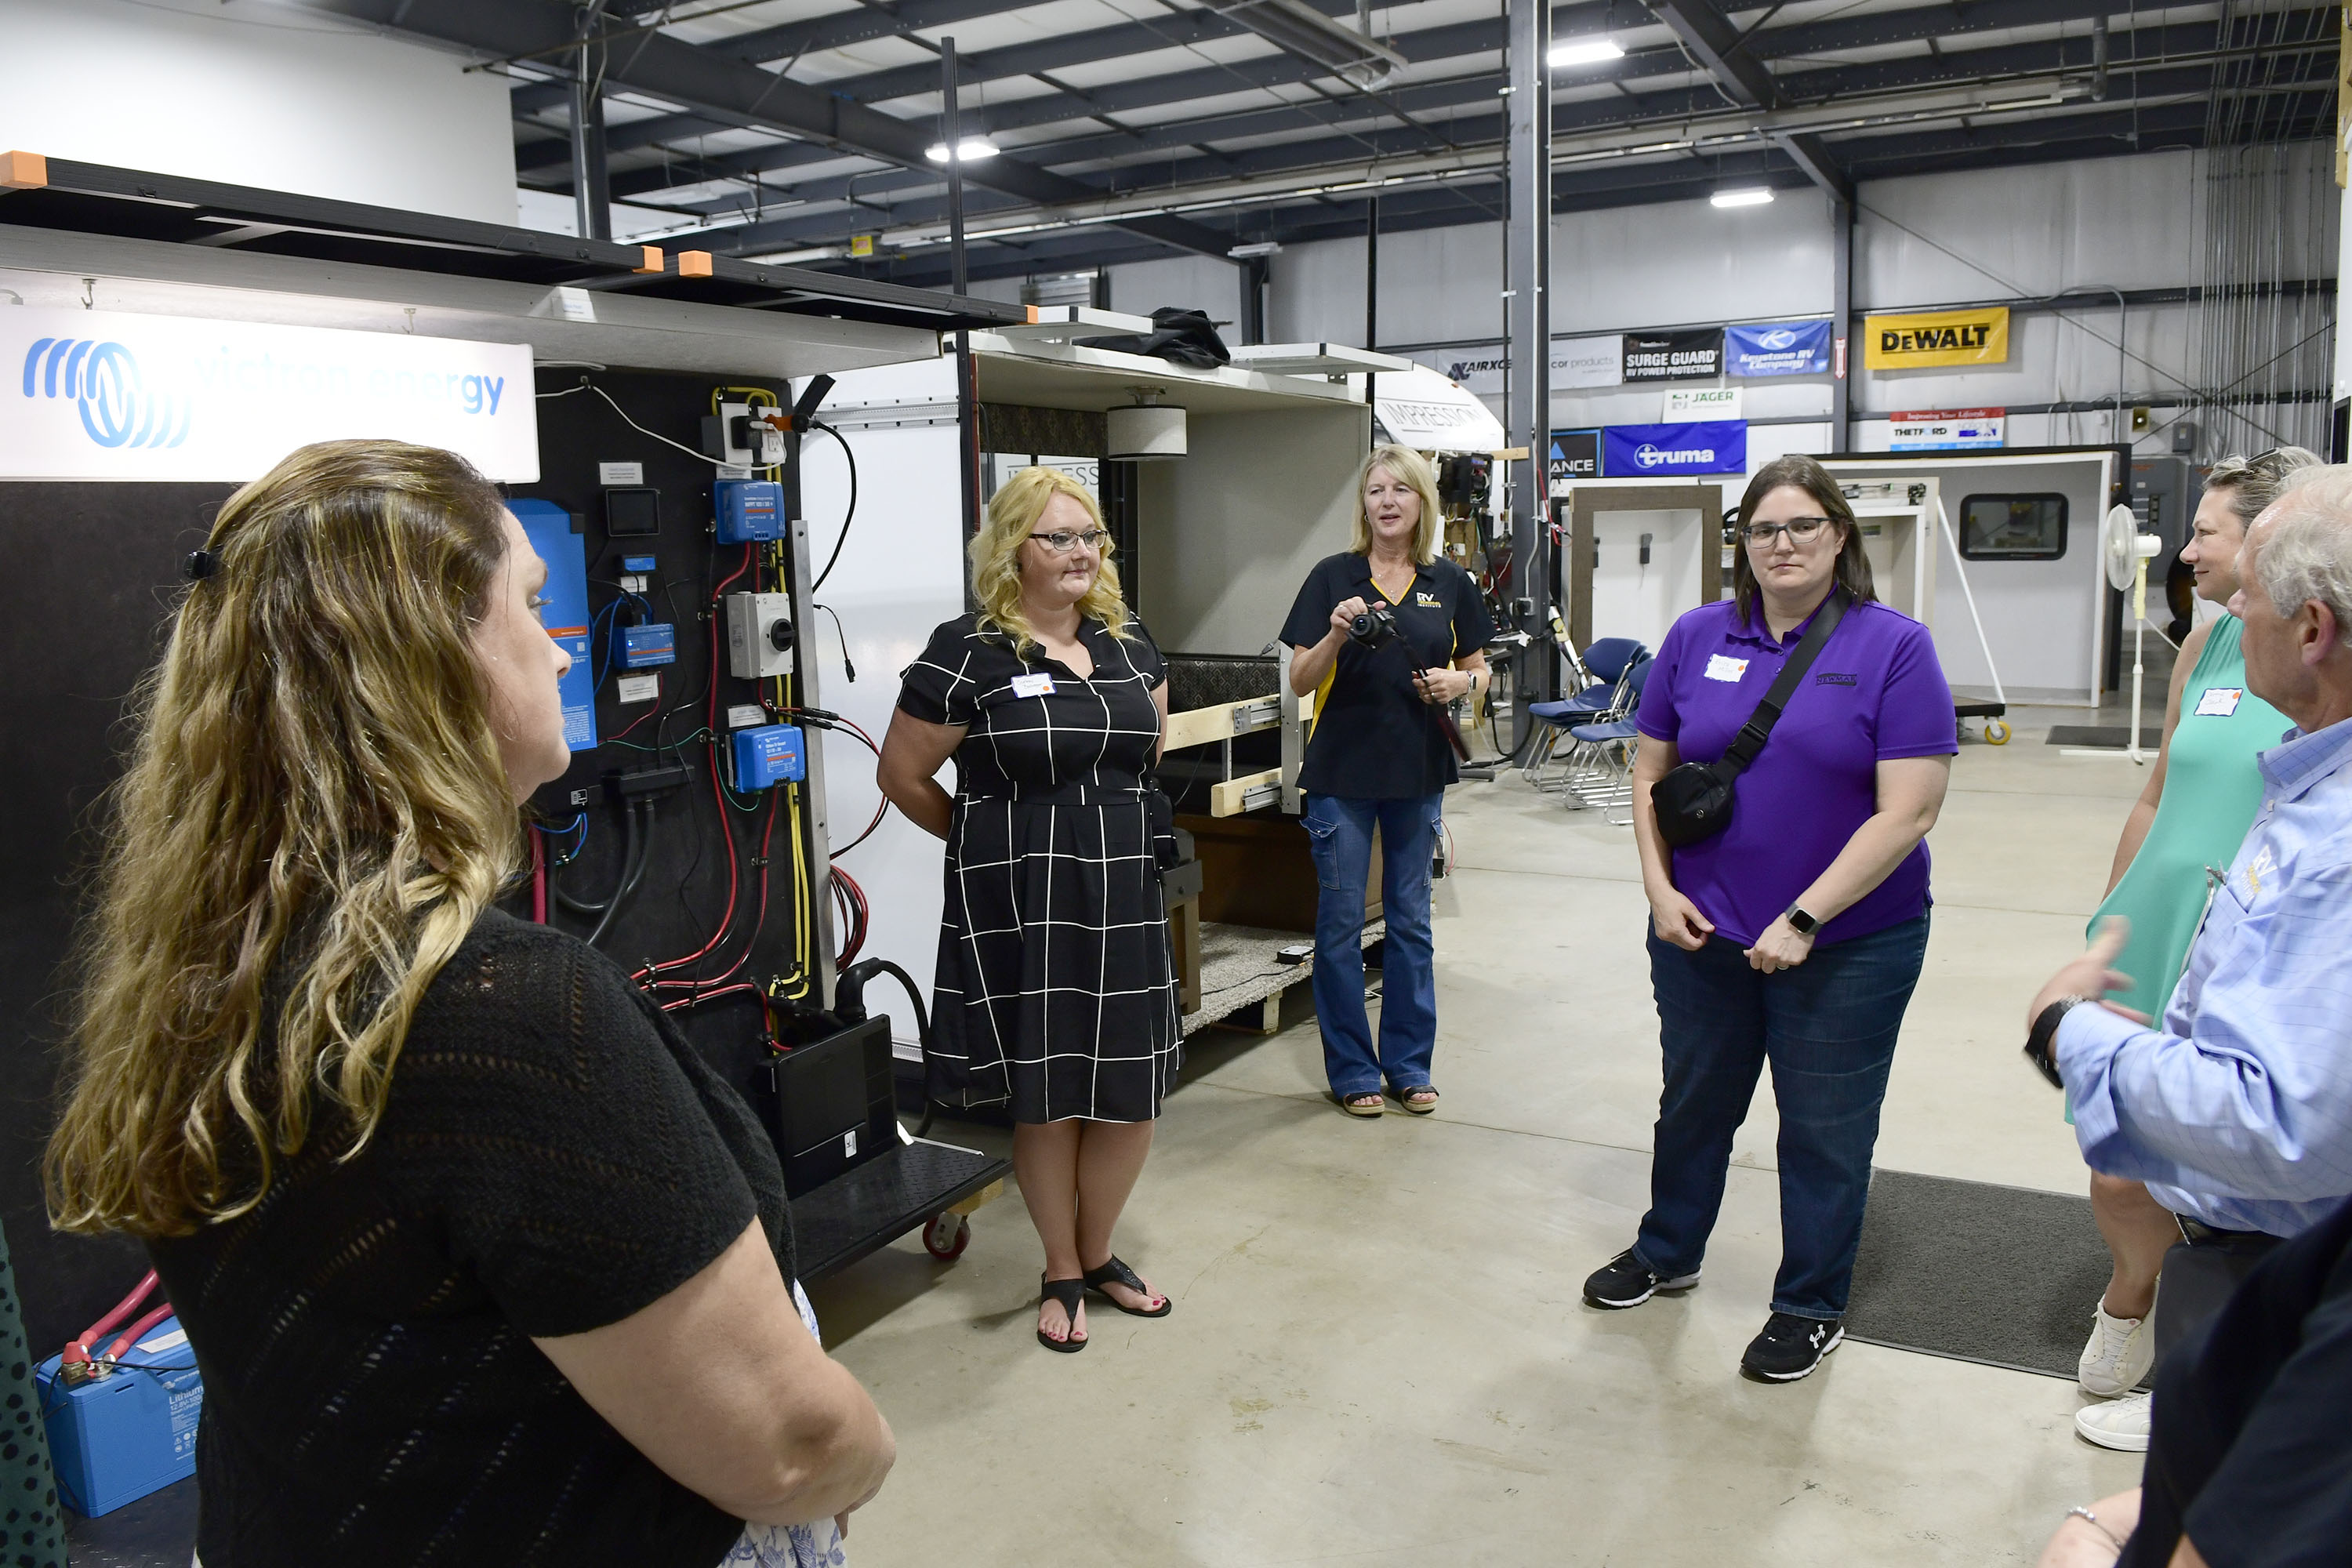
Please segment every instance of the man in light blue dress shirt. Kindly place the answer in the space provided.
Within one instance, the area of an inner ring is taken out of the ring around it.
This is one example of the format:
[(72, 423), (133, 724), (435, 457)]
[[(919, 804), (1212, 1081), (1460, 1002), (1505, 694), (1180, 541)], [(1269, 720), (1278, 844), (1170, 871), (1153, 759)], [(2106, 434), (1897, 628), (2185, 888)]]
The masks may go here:
[[(2215, 868), (2211, 902), (2159, 1026), (2094, 1003), (2116, 984), (2108, 968), (2123, 942), (2110, 931), (2048, 983), (2030, 1008), (2029, 1024), (2068, 1089), (2084, 1159), (2095, 1170), (2146, 1183), (2152, 1196), (2180, 1217), (2186, 1240), (2229, 1246), (2296, 1235), (2352, 1194), (2352, 467), (2311, 468), (2248, 531), (2233, 611), (2242, 617), (2247, 687), (2295, 721), (2279, 745), (2260, 754), (2265, 800), (2226, 876)], [(2145, 1448), (2148, 1418), (2145, 1398), (2087, 1408), (2076, 1417), (2083, 1436), (2109, 1447)], [(2174, 1316), (2167, 1340), (2195, 1326)]]

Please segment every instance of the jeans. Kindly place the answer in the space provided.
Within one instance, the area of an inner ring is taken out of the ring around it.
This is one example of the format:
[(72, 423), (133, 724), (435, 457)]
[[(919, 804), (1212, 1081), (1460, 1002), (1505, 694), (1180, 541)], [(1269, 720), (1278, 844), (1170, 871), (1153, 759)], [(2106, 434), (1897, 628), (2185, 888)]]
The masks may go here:
[(1879, 1116), (1901, 1021), (1921, 970), (1930, 921), (1926, 914), (1895, 926), (1814, 950), (1800, 966), (1768, 975), (1750, 968), (1739, 945), (1717, 936), (1693, 953), (1651, 934), (1648, 942), (1664, 1064), (1664, 1080), (1654, 1133), (1651, 1207), (1642, 1221), (1633, 1251), (1643, 1266), (1669, 1279), (1696, 1272), (1720, 1206), (1734, 1135), (1748, 1112), (1762, 1066), (1769, 1058), (1780, 1122), (1778, 1148), (1783, 1248), (1771, 1310), (1811, 1319), (1837, 1319), (1844, 1313), (1864, 1215)]
[[(1309, 838), (1319, 887), (1312, 985), (1329, 1087), (1339, 1098), (1380, 1092), (1383, 1077), (1399, 1092), (1428, 1085), (1435, 1035), (1433, 952), (1430, 909), (1433, 853), (1442, 813), (1442, 793), (1421, 797), (1375, 800), (1308, 794), (1303, 823)], [(1376, 1056), (1364, 1000), (1364, 968), (1360, 943), (1373, 830), (1377, 825), (1383, 853), (1382, 901), (1386, 930), (1380, 1036)]]

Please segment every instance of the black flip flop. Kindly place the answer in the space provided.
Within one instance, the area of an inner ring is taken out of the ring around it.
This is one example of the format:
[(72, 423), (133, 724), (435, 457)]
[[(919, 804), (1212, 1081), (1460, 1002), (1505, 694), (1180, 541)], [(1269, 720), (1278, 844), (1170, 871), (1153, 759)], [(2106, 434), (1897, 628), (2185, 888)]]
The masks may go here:
[(1118, 1310), (1128, 1315), (1150, 1319), (1165, 1318), (1172, 1312), (1172, 1300), (1163, 1295), (1158, 1310), (1146, 1310), (1125, 1306), (1102, 1288), (1108, 1283), (1118, 1283), (1144, 1297), (1153, 1294), (1139, 1276), (1115, 1255), (1104, 1266), (1085, 1272), (1082, 1282), (1086, 1289), (1098, 1295)]
[(1088, 1340), (1076, 1337), (1076, 1319), (1088, 1282), (1086, 1279), (1048, 1279), (1041, 1274), (1039, 1303), (1050, 1299), (1064, 1306), (1070, 1338), (1056, 1341), (1039, 1327), (1035, 1337), (1044, 1347), (1060, 1353), (1075, 1353), (1086, 1348)]

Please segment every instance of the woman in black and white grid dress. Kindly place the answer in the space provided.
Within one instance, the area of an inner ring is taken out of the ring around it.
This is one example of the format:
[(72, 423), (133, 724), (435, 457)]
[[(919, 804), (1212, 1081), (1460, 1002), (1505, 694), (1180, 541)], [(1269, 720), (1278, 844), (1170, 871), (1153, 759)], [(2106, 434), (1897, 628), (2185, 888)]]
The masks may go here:
[[(908, 670), (877, 772), (881, 790), (908, 818), (947, 841), (945, 905), (933, 1001), (932, 1098), (954, 1106), (1008, 1105), (1015, 1123), (1015, 1173), (1045, 1252), (1037, 1334), (1047, 1349), (1075, 1352), (1087, 1342), (1082, 1297), (1090, 1290), (1130, 1316), (1166, 1317), (1171, 1306), (1111, 1251), (1111, 1232), (1147, 1157), (1154, 1122), (1181, 1060), (1177, 991), (1142, 778), (1160, 751), (1167, 704), (1164, 660), (1121, 598), (1095, 500), (1066, 474), (1037, 466), (1021, 471), (997, 492), (971, 551), (977, 611), (941, 625)], [(952, 797), (933, 776), (951, 755), (958, 767)]]

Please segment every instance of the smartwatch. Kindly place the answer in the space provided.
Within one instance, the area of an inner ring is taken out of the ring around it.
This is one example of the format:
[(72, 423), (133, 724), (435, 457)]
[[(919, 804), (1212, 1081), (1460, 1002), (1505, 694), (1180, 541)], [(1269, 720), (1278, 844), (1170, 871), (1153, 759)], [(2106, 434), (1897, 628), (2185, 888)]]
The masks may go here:
[(1820, 923), (1816, 917), (1793, 903), (1785, 913), (1784, 918), (1794, 931), (1801, 935), (1811, 936), (1814, 934)]
[(2047, 1005), (2032, 1023), (2023, 1050), (2024, 1055), (2053, 1087), (2064, 1087), (2054, 1056), (2054, 1037), (2063, 1017), (2074, 1008), (2092, 1000), (2076, 994), (2060, 996)]

